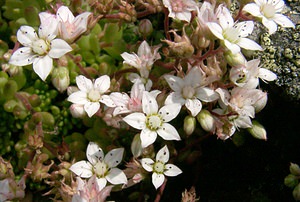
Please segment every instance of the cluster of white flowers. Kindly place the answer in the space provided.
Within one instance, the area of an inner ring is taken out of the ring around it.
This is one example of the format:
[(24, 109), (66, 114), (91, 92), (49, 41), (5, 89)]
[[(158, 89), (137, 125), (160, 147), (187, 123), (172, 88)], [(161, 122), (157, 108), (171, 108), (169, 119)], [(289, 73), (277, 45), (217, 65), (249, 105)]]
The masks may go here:
[[(155, 62), (162, 58), (158, 52), (161, 46), (151, 47), (145, 40), (141, 43), (136, 53), (122, 52), (121, 56), (124, 60), (123, 64), (136, 68), (138, 73), (131, 73), (128, 77), (133, 84), (129, 95), (125, 92), (111, 92), (111, 81), (109, 75), (103, 75), (94, 80), (81, 75), (76, 77), (77, 87), (68, 87), (69, 94), (68, 101), (72, 102), (70, 109), (73, 116), (78, 117), (99, 115), (104, 110), (111, 112), (111, 119), (116, 117), (139, 131), (140, 151), (156, 142), (158, 136), (164, 140), (173, 140), (180, 141), (181, 137), (176, 128), (170, 123), (183, 111), (193, 118), (201, 117), (199, 121), (204, 130), (224, 140), (232, 136), (238, 128), (252, 128), (252, 120), (256, 113), (263, 109), (267, 101), (267, 94), (258, 88), (259, 84), (259, 78), (265, 81), (272, 81), (276, 79), (276, 75), (270, 71), (261, 67), (259, 58), (247, 62), (240, 49), (259, 51), (263, 50), (259, 44), (247, 38), (252, 32), (254, 28), (254, 22), (249, 20), (245, 21), (234, 21), (228, 8), (221, 4), (217, 7), (207, 2), (200, 4), (193, 0), (163, 0), (163, 4), (168, 10), (168, 17), (190, 23), (193, 18), (201, 28), (200, 35), (210, 42), (218, 40), (223, 52), (233, 61), (227, 61), (231, 66), (229, 71), (230, 88), (219, 84), (221, 79), (217, 76), (211, 76), (203, 69), (204, 65), (196, 62), (197, 58), (188, 61), (186, 73), (179, 70), (176, 76), (173, 72), (162, 75), (171, 90), (162, 92), (157, 89), (152, 89), (153, 83), (150, 78), (150, 73)], [(88, 17), (92, 14), (86, 11), (75, 18), (67, 7), (61, 5), (56, 14), (39, 13), (41, 24), (37, 34), (33, 27), (23, 26), (17, 31), (17, 40), (24, 46), (16, 50), (11, 56), (10, 63), (14, 65), (23, 66), (33, 64), (33, 69), (42, 80), (46, 80), (53, 67), (53, 60), (62, 56), (72, 50), (69, 44), (73, 42), (83, 33), (87, 30)], [(107, 187), (108, 182), (112, 185), (127, 184), (128, 180), (123, 171), (116, 167), (122, 160), (124, 148), (110, 150), (105, 157), (101, 148), (96, 143), (90, 142), (87, 148), (86, 154), (88, 161), (80, 161), (72, 165), (70, 170), (82, 178), (91, 178), (86, 182), (78, 178), (78, 193), (74, 195), (74, 201), (94, 197), (89, 195), (89, 189), (93, 189), (98, 194)], [(277, 30), (277, 24), (283, 27), (294, 27), (293, 23), (286, 17), (281, 14), (284, 4), (283, 0), (255, 0), (255, 3), (249, 3), (243, 7), (244, 16), (248, 13), (261, 20), (271, 34)], [(157, 190), (165, 181), (165, 176), (176, 176), (182, 172), (177, 166), (167, 163), (169, 159), (169, 149), (165, 146), (156, 154), (156, 161), (149, 158), (139, 158), (142, 167), (148, 172), (152, 172), (152, 182)], [(206, 111), (202, 114), (204, 106), (209, 106)], [(172, 30), (179, 42), (179, 36)], [(184, 44), (190, 43), (187, 39)]]

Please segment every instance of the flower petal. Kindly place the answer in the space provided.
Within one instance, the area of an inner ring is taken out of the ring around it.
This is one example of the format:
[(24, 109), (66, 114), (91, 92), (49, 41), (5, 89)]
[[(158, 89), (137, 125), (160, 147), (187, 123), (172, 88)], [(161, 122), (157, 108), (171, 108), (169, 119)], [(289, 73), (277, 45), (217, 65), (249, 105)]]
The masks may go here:
[(69, 52), (73, 50), (72, 49), (70, 45), (68, 43), (61, 39), (55, 39), (53, 40), (52, 40), (50, 44), (51, 44), (51, 48), (48, 54), (50, 57), (55, 58), (59, 58)]
[(211, 89), (206, 87), (201, 87), (203, 88), (198, 88), (196, 92), (196, 97), (201, 100), (205, 102), (211, 102), (216, 100), (220, 97), (219, 96), (215, 91)]
[(182, 173), (182, 170), (175, 165), (171, 164), (166, 164), (165, 167), (166, 171), (165, 169), (164, 174), (167, 176), (176, 176)]
[(223, 34), (221, 33), (223, 33), (223, 29), (222, 28), (219, 24), (213, 22), (209, 22), (205, 24), (207, 25), (209, 29), (215, 37), (220, 38), (218, 39), (224, 40)]
[(272, 20), (266, 19), (268, 18), (263, 17), (262, 20), (262, 24), (267, 28), (270, 35), (276, 32), (277, 30), (277, 24)]
[(22, 26), (21, 26), (17, 32), (17, 38), (20, 43), (24, 46), (31, 46), (32, 42), (38, 39), (38, 37), (36, 31), (34, 30), (35, 29), (29, 26), (24, 26), (26, 25)]
[(233, 54), (236, 54), (240, 52), (240, 46), (239, 46), (236, 44), (232, 43), (227, 40), (225, 40), (223, 41), (226, 48), (230, 50)]
[(124, 64), (128, 64), (138, 69), (142, 68), (141, 67), (141, 63), (142, 63), (139, 58), (135, 53), (131, 54), (130, 54), (126, 52), (125, 52), (121, 54), (121, 56), (124, 60), (123, 62)]
[(84, 108), (90, 118), (91, 117), (100, 109), (100, 103), (98, 102), (88, 102), (84, 104)]
[(127, 178), (123, 171), (117, 168), (112, 168), (107, 175), (106, 178), (111, 184), (127, 184)]
[(220, 5), (220, 15), (218, 15), (219, 21), (220, 26), (221, 24), (222, 29), (226, 29), (233, 26), (234, 22), (234, 21), (230, 12), (224, 5)]
[(102, 190), (106, 185), (107, 184), (107, 180), (104, 178), (98, 178), (97, 176), (96, 181), (96, 182), (98, 186), (98, 190)]
[(202, 74), (199, 67), (195, 66), (197, 67), (192, 68), (184, 78), (184, 82), (187, 87), (187, 85), (189, 86), (196, 87), (200, 86), (202, 78)]
[(114, 102), (110, 97), (109, 95), (102, 95), (100, 99), (100, 102), (105, 104), (106, 106), (111, 107), (115, 107), (116, 106)]
[(103, 161), (104, 157), (104, 155), (103, 150), (99, 147), (97, 143), (93, 142), (90, 142), (88, 145), (86, 153), (87, 158), (92, 165), (95, 165), (97, 162), (102, 161)]
[(153, 167), (154, 161), (152, 159), (148, 158), (142, 158), (141, 160), (141, 164), (144, 169), (149, 172), (152, 172), (153, 171)]
[(76, 77), (76, 83), (79, 89), (84, 92), (89, 92), (92, 88), (93, 90), (93, 84), (91, 80), (82, 75), (80, 75)]
[(88, 102), (87, 95), (86, 93), (81, 91), (77, 91), (77, 92), (72, 93), (68, 98), (67, 100), (73, 103), (78, 104), (84, 105), (84, 104)]
[(143, 112), (147, 114), (147, 115), (155, 113), (159, 112), (158, 111), (158, 105), (156, 100), (155, 97), (152, 96), (149, 92), (145, 91), (143, 93), (142, 104)]
[[(138, 49), (138, 52), (137, 53), (139, 57), (144, 56), (149, 56), (150, 59), (152, 56), (151, 48), (150, 47), (148, 43), (146, 43), (148, 42), (144, 40), (140, 45)], [(144, 57), (147, 58), (149, 57)]]
[(108, 152), (105, 156), (104, 161), (109, 167), (110, 168), (116, 167), (122, 160), (124, 151), (124, 148), (116, 148), (118, 149), (114, 149)]
[(165, 101), (165, 105), (173, 104), (175, 103), (179, 103), (181, 106), (185, 104), (185, 100), (182, 96), (182, 94), (179, 90), (179, 92), (173, 92), (168, 95)]
[(123, 122), (124, 121), (131, 126), (137, 129), (141, 130), (145, 128), (146, 127), (145, 123), (146, 119), (146, 116), (142, 113), (137, 112), (135, 113), (130, 114), (123, 118)]
[(150, 145), (155, 142), (155, 141), (157, 137), (157, 133), (154, 131), (149, 130), (151, 129), (146, 128), (142, 130), (140, 136), (142, 148), (144, 148)]
[(23, 66), (31, 64), (36, 56), (32, 51), (30, 47), (24, 47), (17, 49), (12, 55), (9, 61), (9, 63), (15, 65), (19, 66)]
[(195, 98), (196, 99), (187, 99), (185, 105), (189, 111), (190, 111), (192, 116), (194, 117), (200, 112), (202, 108), (202, 104), (201, 101)]
[(169, 151), (166, 145), (158, 151), (156, 155), (156, 162), (158, 162), (158, 161), (163, 163), (167, 163), (169, 159)]
[(283, 27), (288, 27), (295, 28), (295, 26), (293, 22), (288, 18), (285, 16), (281, 14), (275, 14), (273, 20), (278, 24)]
[(92, 176), (93, 175), (92, 170), (92, 165), (88, 162), (83, 160), (83, 161), (76, 162), (76, 163), (72, 165), (69, 169), (77, 175), (83, 178), (88, 178)]
[(261, 51), (263, 50), (261, 46), (254, 41), (250, 39), (246, 38), (241, 38), (238, 42), (237, 44), (241, 47), (248, 50), (257, 50)]
[(95, 89), (101, 93), (102, 94), (104, 94), (110, 87), (110, 77), (106, 75), (102, 75), (104, 76), (101, 76), (95, 80), (94, 86), (94, 90)]
[(67, 6), (60, 6), (58, 10), (57, 11), (56, 15), (58, 16), (58, 19), (64, 22), (67, 22), (72, 23), (73, 19), (74, 21), (74, 16), (70, 10)]
[(33, 63), (33, 69), (38, 76), (39, 76), (44, 82), (52, 70), (53, 66), (53, 62), (52, 58), (51, 58), (47, 55), (43, 56), (45, 57), (40, 57), (34, 58)]
[(162, 137), (163, 139), (168, 140), (181, 140), (181, 139), (176, 129), (171, 125), (167, 123), (163, 123), (161, 127), (157, 130), (158, 135)]
[(259, 17), (262, 15), (260, 11), (260, 7), (255, 3), (250, 3), (248, 4), (243, 7), (243, 11), (250, 13), (252, 16)]
[(260, 68), (259, 71), (258, 77), (262, 79), (263, 80), (269, 81), (273, 81), (277, 79), (277, 75), (271, 71), (267, 69), (263, 68)]
[(152, 175), (152, 182), (156, 189), (158, 189), (163, 183), (165, 179), (165, 176), (162, 174), (158, 174), (154, 172)]
[(174, 119), (179, 113), (181, 108), (181, 104), (178, 104), (174, 103), (176, 104), (171, 104), (163, 106), (159, 111), (158, 113), (162, 118), (164, 122), (168, 122)]
[(176, 76), (170, 75), (165, 75), (164, 77), (167, 82), (172, 90), (175, 91), (181, 91), (184, 85), (184, 82), (182, 78)]

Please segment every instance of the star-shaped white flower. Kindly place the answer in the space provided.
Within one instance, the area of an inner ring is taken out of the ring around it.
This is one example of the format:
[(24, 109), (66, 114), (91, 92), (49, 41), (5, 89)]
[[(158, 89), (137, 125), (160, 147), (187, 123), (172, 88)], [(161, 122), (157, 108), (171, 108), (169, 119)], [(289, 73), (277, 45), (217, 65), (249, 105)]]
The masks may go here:
[(207, 25), (212, 33), (216, 37), (221, 40), (221, 44), (228, 49), (234, 54), (238, 53), (240, 52), (240, 48), (243, 48), (249, 50), (262, 50), (261, 46), (252, 40), (246, 38), (248, 35), (252, 33), (254, 26), (254, 25), (253, 21), (236, 22), (236, 24), (234, 21), (231, 15), (229, 10), (225, 7), (221, 5), (220, 5), (218, 10), (219, 10), (218, 14), (217, 15), (219, 24), (214, 22), (208, 22)]
[(169, 151), (167, 147), (168, 146), (165, 146), (159, 150), (156, 156), (156, 160), (155, 163), (152, 159), (148, 158), (145, 158), (141, 159), (141, 163), (143, 168), (147, 171), (149, 172), (153, 172), (152, 177), (152, 182), (156, 189), (160, 187), (163, 183), (165, 179), (165, 175), (168, 176), (176, 176), (182, 173), (182, 170), (175, 165), (173, 164), (166, 164), (169, 160)]
[(53, 58), (59, 58), (72, 50), (68, 43), (61, 39), (55, 39), (56, 35), (55, 36), (56, 28), (57, 24), (52, 22), (48, 24), (42, 24), (39, 28), (39, 36), (36, 32), (33, 27), (27, 26), (21, 26), (17, 33), (17, 38), (20, 43), (24, 46), (16, 50), (12, 55), (8, 63), (19, 66), (23, 66), (33, 64), (33, 69), (38, 75), (42, 80), (46, 80), (47, 77), (50, 73), (53, 67)]
[(263, 25), (268, 29), (270, 35), (277, 31), (277, 24), (278, 24), (283, 27), (290, 27), (295, 28), (295, 26), (293, 22), (285, 16), (281, 14), (282, 11), (285, 5), (284, 1), (282, 0), (254, 0), (255, 3), (250, 3), (246, 5), (243, 7), (243, 11), (250, 13), (251, 15), (261, 19)]
[(150, 71), (155, 61), (161, 58), (159, 53), (158, 52), (159, 46), (155, 47), (153, 51), (152, 51), (150, 46), (149, 45), (146, 41), (143, 41), (139, 47), (138, 50), (137, 54), (135, 53), (130, 54), (126, 52), (122, 53), (121, 56), (124, 60), (124, 62), (122, 63), (130, 65), (138, 69), (140, 73), (141, 77), (147, 79), (149, 75), (149, 71)]
[(89, 79), (82, 75), (80, 75), (76, 77), (76, 83), (79, 89), (79, 91), (73, 92), (73, 93), (69, 95), (68, 100), (69, 101), (76, 104), (83, 105), (84, 109), (87, 113), (90, 118), (92, 116), (99, 110), (100, 106), (100, 102), (103, 103), (109, 107), (115, 107), (114, 103), (109, 96), (104, 94), (105, 93), (109, 90), (110, 86), (110, 80), (109, 76), (105, 75), (102, 76), (98, 78), (94, 81), (94, 83)]
[(181, 108), (180, 104), (172, 104), (164, 106), (158, 110), (158, 105), (156, 100), (154, 96), (153, 96), (148, 92), (146, 91), (143, 93), (142, 104), (143, 113), (137, 112), (130, 114), (123, 118), (126, 123), (135, 128), (141, 130), (141, 135), (140, 135), (142, 147), (144, 148), (154, 143), (157, 137), (157, 134), (166, 140), (180, 140), (180, 137), (176, 129), (170, 124), (168, 122), (175, 118), (179, 113)]
[(277, 78), (276, 74), (267, 69), (259, 67), (260, 60), (258, 59), (254, 59), (252, 60), (247, 62), (243, 65), (241, 65), (236, 67), (232, 67), (230, 71), (230, 80), (235, 84), (240, 87), (251, 89), (253, 89), (257, 87), (259, 83), (259, 78), (263, 80), (264, 81), (272, 81), (276, 79)]
[(102, 190), (106, 185), (107, 181), (114, 185), (119, 184), (127, 184), (127, 178), (123, 171), (116, 167), (122, 160), (124, 149), (120, 148), (114, 149), (108, 152), (105, 156), (101, 148), (94, 142), (90, 142), (87, 148), (86, 154), (88, 161), (83, 160), (75, 163), (70, 168), (70, 170), (80, 177), (83, 178), (89, 178), (96, 174), (96, 178), (97, 177), (96, 181), (98, 185), (98, 190)]
[(204, 79), (202, 79), (203, 76), (199, 68), (200, 67), (194, 67), (189, 71), (187, 75), (183, 78), (171, 75), (165, 75), (165, 78), (168, 83), (170, 87), (174, 92), (170, 93), (166, 99), (165, 104), (179, 103), (182, 107), (183, 104), (190, 111), (192, 116), (196, 116), (200, 112), (202, 108), (202, 104), (200, 100), (207, 102), (211, 102), (219, 98), (218, 94), (208, 87), (204, 87)]
[(163, 3), (166, 8), (168, 8), (169, 12), (169, 17), (180, 20), (190, 22), (191, 18), (191, 11), (193, 11), (197, 9), (197, 5), (195, 1), (193, 0), (163, 0)]

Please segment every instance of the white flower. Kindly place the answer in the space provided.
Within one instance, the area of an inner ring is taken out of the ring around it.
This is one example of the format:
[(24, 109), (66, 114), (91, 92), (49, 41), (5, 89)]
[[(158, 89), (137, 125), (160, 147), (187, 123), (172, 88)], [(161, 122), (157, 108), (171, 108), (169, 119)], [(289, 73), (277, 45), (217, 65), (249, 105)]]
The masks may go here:
[(158, 52), (159, 46), (157, 47), (152, 51), (150, 46), (149, 45), (146, 41), (143, 41), (139, 47), (138, 50), (137, 54), (134, 53), (130, 54), (126, 52), (122, 53), (121, 56), (124, 60), (124, 62), (122, 63), (130, 65), (138, 69), (142, 78), (148, 78), (149, 74), (149, 72), (151, 69), (153, 65), (156, 60), (160, 59), (160, 56)]
[(20, 43), (24, 46), (16, 50), (11, 57), (9, 63), (15, 65), (19, 66), (23, 66), (28, 65), (33, 63), (33, 69), (38, 75), (42, 80), (46, 80), (47, 77), (50, 73), (53, 67), (53, 58), (58, 58), (71, 51), (72, 49), (64, 40), (60, 39), (53, 39), (57, 36), (55, 34), (56, 28), (54, 27), (58, 24), (52, 23), (47, 24), (42, 24), (39, 28), (39, 37), (33, 28), (29, 26), (21, 26), (17, 33), (17, 38)]
[(251, 89), (253, 89), (257, 87), (259, 83), (259, 78), (260, 78), (264, 81), (272, 81), (276, 79), (278, 79), (277, 78), (276, 74), (267, 69), (259, 67), (260, 60), (258, 59), (253, 59), (253, 60), (246, 62), (245, 65), (241, 65), (236, 67), (232, 67), (230, 71), (230, 80), (235, 84), (240, 87)]
[(261, 46), (252, 40), (251, 40), (245, 37), (252, 33), (254, 26), (254, 25), (253, 21), (247, 21), (234, 23), (234, 22), (229, 10), (225, 7), (221, 5), (219, 7), (219, 11), (217, 15), (219, 23), (220, 24), (213, 22), (208, 22), (207, 25), (212, 33), (218, 38), (221, 40), (222, 45), (226, 47), (228, 49), (234, 54), (240, 52), (240, 48), (242, 48), (250, 50), (262, 50)]
[(82, 34), (87, 31), (87, 25), (89, 17), (92, 13), (90, 12), (85, 12), (75, 17), (69, 9), (69, 8), (65, 6), (61, 6), (57, 11), (56, 15), (58, 20), (59, 20), (59, 29), (60, 37), (69, 42), (73, 42), (75, 40)]
[(84, 105), (84, 109), (87, 113), (89, 117), (93, 116), (99, 109), (100, 108), (100, 104), (99, 102), (103, 103), (109, 107), (115, 107), (115, 106), (114, 102), (110, 99), (109, 95), (104, 95), (105, 91), (106, 93), (110, 87), (110, 80), (109, 76), (105, 75), (102, 76), (98, 78), (94, 81), (94, 83), (89, 79), (81, 75), (80, 75), (76, 77), (76, 82), (79, 89), (79, 91), (73, 92), (70, 96), (69, 94), (68, 101), (69, 101), (76, 104), (83, 105)]
[(105, 156), (101, 148), (94, 142), (90, 142), (87, 148), (86, 154), (88, 161), (83, 160), (75, 163), (70, 168), (70, 170), (80, 177), (83, 178), (89, 178), (96, 174), (96, 178), (97, 177), (96, 181), (98, 185), (98, 190), (102, 190), (106, 185), (107, 181), (114, 185), (119, 184), (127, 184), (127, 179), (123, 171), (116, 167), (121, 161), (123, 156), (124, 150), (123, 148), (114, 149), (108, 152)]
[[(207, 27), (206, 23), (211, 22), (217, 22), (217, 17), (215, 13), (215, 5), (210, 3), (211, 2), (204, 1), (201, 5), (201, 7), (200, 8), (196, 7), (197, 9), (197, 18), (196, 18), (198, 22), (198, 26), (202, 27), (201, 28), (201, 32), (204, 32), (204, 35), (211, 35), (211, 31), (210, 33), (208, 26)], [(208, 38), (210, 38), (209, 36)]]
[(180, 104), (172, 104), (164, 106), (158, 110), (158, 105), (156, 100), (154, 96), (152, 96), (149, 92), (145, 91), (143, 94), (142, 103), (142, 108), (144, 113), (136, 112), (126, 116), (123, 119), (126, 123), (133, 127), (137, 129), (142, 130), (140, 136), (143, 149), (144, 148), (155, 142), (156, 138), (157, 138), (157, 134), (166, 140), (180, 140), (180, 137), (176, 129), (170, 124), (168, 122), (175, 118), (179, 114), (180, 110)]
[(163, 3), (166, 8), (168, 8), (169, 12), (169, 17), (180, 20), (190, 22), (191, 18), (191, 11), (196, 10), (197, 5), (195, 1), (193, 0), (163, 0)]
[(149, 172), (153, 172), (152, 177), (152, 182), (156, 189), (160, 187), (163, 183), (165, 179), (165, 175), (168, 176), (176, 176), (182, 173), (182, 170), (175, 165), (173, 164), (166, 164), (169, 160), (169, 151), (167, 147), (168, 146), (165, 146), (159, 150), (156, 156), (156, 160), (155, 162), (151, 159), (149, 158), (145, 158), (141, 159), (141, 163), (144, 169)]
[(184, 104), (194, 117), (200, 112), (202, 108), (202, 104), (200, 100), (207, 102), (211, 102), (218, 99), (218, 94), (211, 89), (203, 86), (203, 76), (199, 68), (200, 67), (193, 67), (183, 79), (179, 77), (171, 75), (165, 75), (165, 78), (173, 92), (167, 97), (165, 103), (167, 104), (178, 103), (182, 106)]
[(282, 0), (254, 0), (255, 3), (250, 3), (244, 6), (243, 11), (245, 11), (251, 14), (251, 15), (261, 19), (262, 20), (262, 24), (269, 30), (269, 34), (274, 34), (277, 30), (277, 24), (278, 24), (283, 27), (290, 27), (295, 28), (295, 26), (293, 22), (285, 16), (281, 14), (282, 11), (285, 5), (284, 1)]

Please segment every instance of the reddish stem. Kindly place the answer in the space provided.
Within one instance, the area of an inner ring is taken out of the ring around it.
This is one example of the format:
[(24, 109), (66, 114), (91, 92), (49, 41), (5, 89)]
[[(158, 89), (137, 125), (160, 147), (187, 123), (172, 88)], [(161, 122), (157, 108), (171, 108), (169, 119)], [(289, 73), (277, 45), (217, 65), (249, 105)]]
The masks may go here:
[(163, 183), (159, 189), (158, 191), (155, 199), (154, 202), (159, 202), (162, 196), (167, 182), (167, 178), (166, 177)]

